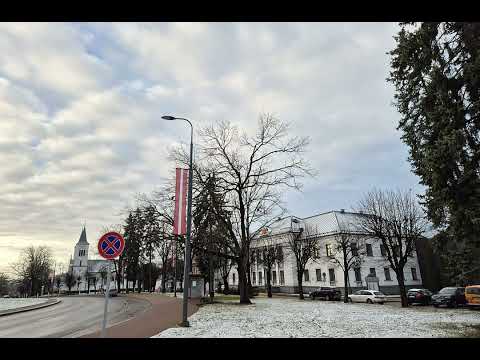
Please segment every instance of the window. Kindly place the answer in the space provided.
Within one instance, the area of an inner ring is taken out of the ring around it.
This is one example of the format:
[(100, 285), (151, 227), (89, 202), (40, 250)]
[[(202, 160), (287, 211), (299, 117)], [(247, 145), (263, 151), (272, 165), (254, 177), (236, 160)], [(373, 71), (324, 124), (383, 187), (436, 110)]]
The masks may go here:
[(280, 277), (280, 285), (284, 285), (285, 281), (284, 276), (284, 271), (282, 270), (281, 269), (279, 273)]
[(367, 256), (373, 256), (372, 245), (370, 244), (366, 244)]
[(283, 248), (280, 246), (277, 247), (277, 252), (278, 262), (282, 262), (284, 257), (283, 254)]
[(309, 282), (309, 272), (308, 270), (304, 270), (304, 280), (305, 282)]
[(321, 281), (321, 269), (316, 269), (316, 279), (317, 283), (319, 281)]
[(386, 252), (385, 247), (383, 244), (380, 244), (380, 251), (382, 256), (386, 256)]
[(391, 281), (391, 277), (390, 272), (388, 267), (386, 267), (385, 269), (384, 267), (385, 280), (387, 281)]
[(330, 244), (326, 244), (326, 254), (327, 256), (332, 257), (333, 255), (332, 245)]
[(416, 268), (411, 268), (412, 278), (412, 280), (418, 280), (417, 275)]
[(355, 268), (354, 269), (355, 275), (355, 279), (357, 282), (361, 282), (362, 281), (361, 274), (361, 268), (359, 267)]
[(331, 283), (334, 282), (335, 282), (335, 270), (333, 269), (329, 269), (329, 278)]
[(351, 251), (353, 256), (358, 256), (358, 251), (357, 244), (355, 243), (351, 243), (350, 245)]
[(256, 272), (252, 272), (252, 282), (255, 286), (256, 282)]
[(376, 277), (376, 272), (375, 268), (370, 268), (370, 274)]
[(82, 261), (80, 259), (80, 263), (79, 265), (81, 268), (82, 264)]
[(236, 281), (235, 277), (235, 273), (232, 273), (232, 281), (234, 285), (235, 283), (235, 279)]
[(277, 281), (276, 271), (272, 271), (272, 279), (273, 285), (276, 285)]
[(260, 270), (258, 273), (258, 284), (261, 285), (262, 285), (262, 273)]

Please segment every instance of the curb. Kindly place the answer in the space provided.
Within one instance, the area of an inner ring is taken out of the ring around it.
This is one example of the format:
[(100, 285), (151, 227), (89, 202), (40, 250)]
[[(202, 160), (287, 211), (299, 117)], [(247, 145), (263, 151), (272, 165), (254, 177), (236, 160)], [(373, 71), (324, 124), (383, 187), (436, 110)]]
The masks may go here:
[(55, 305), (61, 302), (60, 298), (55, 300), (53, 301), (46, 301), (48, 302), (42, 304), (36, 305), (27, 306), (15, 309), (3, 311), (4, 312), (0, 312), (0, 317), (3, 316), (11, 315), (23, 312), (25, 312), (38, 309)]

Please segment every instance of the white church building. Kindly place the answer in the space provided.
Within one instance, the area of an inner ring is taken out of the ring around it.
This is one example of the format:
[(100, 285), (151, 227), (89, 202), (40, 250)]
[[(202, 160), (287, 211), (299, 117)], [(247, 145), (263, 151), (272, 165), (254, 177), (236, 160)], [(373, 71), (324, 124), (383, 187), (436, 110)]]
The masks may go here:
[[(87, 271), (92, 278), (97, 277), (97, 290), (107, 285), (106, 282), (102, 285), (101, 271), (107, 268), (109, 261), (100, 259), (99, 260), (93, 259), (89, 259), (89, 249), (90, 245), (87, 240), (86, 230), (84, 225), (79, 239), (74, 248), (73, 257), (70, 258), (69, 267), (69, 272), (73, 273), (76, 281), (80, 277), (80, 283), (78, 287), (76, 282), (75, 286), (71, 290), (78, 290), (83, 292), (88, 290), (88, 284), (85, 275)], [(117, 285), (115, 281), (111, 281), (110, 288), (116, 288)], [(91, 278), (90, 283), (90, 291), (94, 290), (93, 282)], [(112, 265), (111, 270), (113, 279), (115, 279), (115, 273)], [(65, 284), (62, 289), (66, 289)]]
[[(393, 294), (399, 294), (399, 288), (395, 273), (390, 267), (388, 261), (384, 255), (384, 250), (380, 241), (355, 234), (352, 226), (361, 214), (342, 211), (328, 212), (304, 218), (290, 216), (280, 219), (267, 229), (264, 229), (260, 235), (252, 241), (251, 246), (252, 251), (264, 244), (266, 239), (268, 244), (280, 245), (283, 255), (283, 261), (277, 262), (272, 270), (271, 283), (273, 292), (298, 293), (297, 271), (295, 257), (288, 249), (287, 242), (288, 237), (298, 233), (301, 228), (310, 230), (308, 236), (314, 236), (318, 239), (319, 250), (318, 259), (309, 261), (303, 275), (303, 289), (306, 294), (319, 287), (335, 287), (344, 292), (344, 276), (342, 268), (331, 259), (331, 249), (339, 234), (349, 232), (358, 238), (364, 245), (365, 254), (360, 265), (350, 270), (348, 276), (351, 292), (361, 289), (377, 289), (388, 295)], [(422, 287), (422, 281), (416, 250), (404, 268), (405, 284), (407, 289)], [(252, 287), (266, 288), (266, 271), (256, 259), (251, 265), (251, 277)], [(236, 288), (238, 284), (238, 274), (234, 265), (229, 275), (229, 286)]]

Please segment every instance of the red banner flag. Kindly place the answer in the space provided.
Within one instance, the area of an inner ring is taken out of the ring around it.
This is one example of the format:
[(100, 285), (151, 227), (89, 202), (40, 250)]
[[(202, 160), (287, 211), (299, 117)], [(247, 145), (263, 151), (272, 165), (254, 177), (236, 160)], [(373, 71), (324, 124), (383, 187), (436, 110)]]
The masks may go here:
[(186, 234), (186, 207), (187, 199), (186, 201), (187, 193), (188, 169), (176, 168), (176, 184), (175, 199), (174, 220), (174, 224), (173, 235), (182, 235)]

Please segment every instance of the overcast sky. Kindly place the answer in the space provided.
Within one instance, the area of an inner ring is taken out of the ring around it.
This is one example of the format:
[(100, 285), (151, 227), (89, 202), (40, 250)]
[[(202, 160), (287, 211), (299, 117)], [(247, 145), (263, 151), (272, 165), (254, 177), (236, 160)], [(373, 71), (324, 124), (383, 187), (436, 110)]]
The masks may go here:
[(407, 150), (395, 128), (400, 116), (392, 105), (393, 89), (385, 80), (389, 71), (389, 58), (386, 52), (394, 47), (393, 36), (399, 28), (395, 23), (210, 23), (26, 24), (0, 23), (0, 272), (19, 256), (19, 250), (29, 245), (50, 245), (58, 261), (66, 264), (80, 235), (82, 224), (86, 222), (88, 239), (93, 250), (102, 226), (121, 222), (120, 211), (140, 192), (149, 192), (169, 177), (174, 164), (167, 159), (168, 147), (189, 141), (187, 124), (160, 121), (161, 115), (170, 114), (191, 118), (197, 127), (226, 118), (247, 131), (255, 128), (259, 113), (268, 112), (292, 123), (292, 134), (311, 136), (308, 157), (318, 176), (305, 182), (304, 193), (286, 193), (285, 201), (292, 214), (302, 217), (340, 208), (350, 209), (371, 186), (420, 190), (417, 178), (411, 173)]

